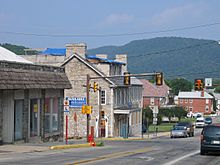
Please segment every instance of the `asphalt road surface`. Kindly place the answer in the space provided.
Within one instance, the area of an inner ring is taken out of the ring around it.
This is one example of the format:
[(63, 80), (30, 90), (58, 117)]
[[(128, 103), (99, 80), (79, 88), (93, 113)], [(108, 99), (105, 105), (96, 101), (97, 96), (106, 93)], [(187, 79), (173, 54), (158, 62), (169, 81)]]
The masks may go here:
[(201, 129), (196, 129), (195, 137), (183, 138), (177, 138), (171, 139), (168, 137), (163, 137), (155, 139), (140, 141), (111, 141), (105, 142), (105, 147), (82, 148), (74, 149), (56, 150), (41, 152), (24, 153), (16, 154), (9, 154), (4, 158), (0, 158), (0, 164), (8, 164), (12, 165), (27, 164), (35, 165), (44, 164), (78, 164), (111, 165), (141, 165), (145, 164), (156, 165), (201, 165), (205, 164), (207, 165), (220, 164), (220, 156), (215, 154), (203, 156), (199, 155), (199, 150), (200, 146), (199, 141), (200, 141), (199, 136)]

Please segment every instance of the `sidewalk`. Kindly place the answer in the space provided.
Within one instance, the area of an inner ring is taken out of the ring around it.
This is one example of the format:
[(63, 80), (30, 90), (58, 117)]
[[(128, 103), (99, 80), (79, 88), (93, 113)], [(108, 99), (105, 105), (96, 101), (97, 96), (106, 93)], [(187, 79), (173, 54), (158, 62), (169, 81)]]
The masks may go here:
[[(57, 142), (33, 143), (29, 143), (11, 144), (7, 144), (0, 146), (0, 154), (1, 156), (6, 154), (17, 153), (21, 153), (40, 152), (44, 152), (53, 149), (61, 149), (76, 148), (87, 147), (91, 147), (89, 143), (87, 143), (85, 138), (83, 139), (78, 139), (80, 140), (72, 139), (68, 141), (68, 145), (65, 144), (65, 140), (64, 142)], [(96, 143), (97, 142), (106, 141), (111, 141), (115, 140), (119, 141), (140, 140), (148, 140), (157, 138), (161, 137), (165, 137), (169, 136), (170, 133), (168, 132), (160, 132), (162, 133), (157, 133), (157, 135), (154, 133), (148, 135), (146, 134), (143, 135), (143, 139), (142, 137), (137, 137), (119, 138), (121, 137), (115, 138), (95, 138)]]

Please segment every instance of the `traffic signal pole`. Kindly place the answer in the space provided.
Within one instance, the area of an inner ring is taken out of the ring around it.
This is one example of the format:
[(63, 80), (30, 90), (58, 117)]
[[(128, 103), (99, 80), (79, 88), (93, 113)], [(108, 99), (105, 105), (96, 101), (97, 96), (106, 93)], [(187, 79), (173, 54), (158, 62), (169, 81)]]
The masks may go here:
[[(88, 107), (90, 103), (89, 100), (90, 102), (89, 98), (90, 84), (90, 76), (91, 75), (87, 74), (86, 85), (86, 97), (87, 105)], [(87, 138), (87, 142), (89, 142), (89, 138), (88, 137), (89, 137), (89, 133), (90, 119), (90, 114), (87, 114)]]

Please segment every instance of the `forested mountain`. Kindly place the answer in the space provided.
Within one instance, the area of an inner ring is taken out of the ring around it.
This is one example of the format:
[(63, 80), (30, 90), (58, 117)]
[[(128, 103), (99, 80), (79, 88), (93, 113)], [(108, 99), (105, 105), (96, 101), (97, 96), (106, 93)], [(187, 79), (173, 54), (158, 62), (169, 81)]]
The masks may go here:
[[(209, 40), (187, 38), (173, 37), (158, 37), (158, 38), (139, 40), (133, 41), (127, 44), (120, 46), (106, 46), (88, 50), (87, 54), (93, 55), (96, 54), (108, 54), (108, 58), (114, 59), (115, 54), (127, 54), (128, 58), (128, 70), (132, 73), (144, 73), (158, 71), (164, 72), (166, 79), (171, 79), (179, 77), (185, 78), (189, 80), (192, 80), (196, 78), (203, 78), (207, 77), (214, 78), (220, 78), (220, 45), (217, 41)], [(27, 47), (8, 44), (0, 44), (0, 46), (4, 47), (19, 55), (21, 54), (25, 54), (24, 50)], [(32, 54), (36, 54), (38, 52), (28, 52)]]
[(112, 59), (115, 57), (115, 54), (127, 54), (128, 58), (128, 70), (132, 73), (144, 73), (148, 72), (161, 71), (165, 73), (165, 78), (170, 79), (174, 78), (181, 77), (191, 80), (198, 78), (203, 78), (207, 77), (216, 78), (220, 78), (220, 46), (217, 41), (209, 40), (196, 39), (175, 37), (158, 37), (158, 38), (139, 40), (133, 41), (129, 43), (122, 46), (106, 46), (88, 50), (88, 54), (108, 54), (108, 57)]
[[(0, 46), (1, 46), (13, 52), (18, 55), (24, 55), (25, 53), (25, 49), (29, 49), (28, 48), (23, 46), (14, 45), (7, 43), (3, 43), (5, 44), (0, 44)], [(28, 51), (28, 54), (33, 54), (31, 55), (36, 54), (39, 52), (35, 51)]]

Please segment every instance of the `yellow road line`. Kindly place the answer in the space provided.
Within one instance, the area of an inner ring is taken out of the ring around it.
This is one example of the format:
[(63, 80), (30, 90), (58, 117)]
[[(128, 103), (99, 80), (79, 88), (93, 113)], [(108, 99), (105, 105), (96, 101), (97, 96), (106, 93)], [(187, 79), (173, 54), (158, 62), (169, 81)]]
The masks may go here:
[(145, 148), (134, 150), (124, 152), (120, 152), (109, 154), (102, 156), (100, 156), (96, 158), (87, 159), (74, 162), (73, 164), (68, 164), (71, 165), (76, 165), (89, 163), (98, 161), (103, 160), (109, 159), (112, 158), (117, 158), (131, 155), (140, 153), (152, 151), (153, 149), (149, 147), (147, 148)]

